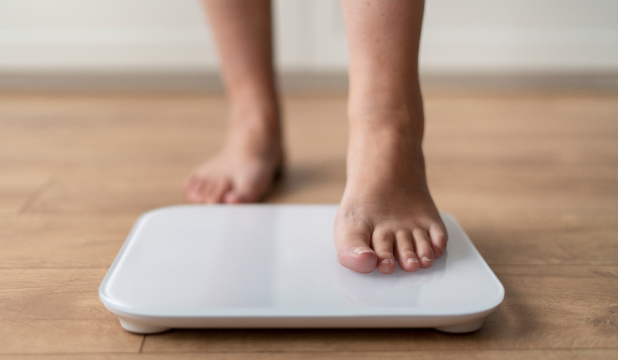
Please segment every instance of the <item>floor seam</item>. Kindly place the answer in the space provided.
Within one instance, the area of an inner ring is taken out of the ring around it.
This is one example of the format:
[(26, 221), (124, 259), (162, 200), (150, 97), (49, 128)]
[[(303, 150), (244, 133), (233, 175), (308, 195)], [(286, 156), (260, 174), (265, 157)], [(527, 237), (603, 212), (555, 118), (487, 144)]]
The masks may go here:
[(144, 346), (147, 335), (143, 335), (143, 338), (140, 346), (139, 353), (141, 354), (143, 351)]
[[(295, 350), (291, 351), (281, 350), (238, 351), (180, 351), (176, 352), (170, 351), (157, 351), (147, 352), (143, 354), (161, 354), (165, 355), (170, 354), (236, 354), (259, 353), (275, 353), (279, 354), (292, 353), (309, 353), (316, 354), (339, 353), (402, 353), (425, 352), (520, 352), (543, 351), (549, 351), (553, 350), (566, 351), (572, 350), (579, 351), (610, 350), (618, 350), (618, 348), (610, 347), (595, 347), (591, 348), (547, 348), (525, 349), (514, 349), (510, 348), (504, 349), (463, 349), (441, 350), (353, 350), (311, 351)], [(8, 353), (0, 352), (1, 356), (48, 356), (65, 355), (69, 356), (92, 355), (131, 355), (136, 353), (131, 351), (112, 351), (108, 352), (58, 352)]]
[(584, 351), (607, 350), (618, 350), (618, 348), (604, 347), (598, 348), (549, 348), (527, 349), (463, 349), (441, 350), (364, 350), (339, 350), (313, 351), (309, 350), (305, 351), (301, 350), (294, 350), (290, 351), (284, 350), (269, 350), (247, 351), (180, 351), (176, 352), (170, 351), (151, 351), (143, 354), (240, 354), (261, 353), (265, 354), (270, 353), (282, 354), (289, 353), (319, 354), (338, 353), (402, 353), (425, 352), (460, 352), (464, 351), (477, 352), (503, 352), (507, 351), (514, 352), (551, 351), (555, 350), (562, 351)]
[(21, 215), (27, 211), (46, 191), (54, 184), (55, 180), (53, 176), (50, 176), (43, 184), (36, 189), (34, 193), (29, 196), (28, 198), (20, 208), (18, 214)]

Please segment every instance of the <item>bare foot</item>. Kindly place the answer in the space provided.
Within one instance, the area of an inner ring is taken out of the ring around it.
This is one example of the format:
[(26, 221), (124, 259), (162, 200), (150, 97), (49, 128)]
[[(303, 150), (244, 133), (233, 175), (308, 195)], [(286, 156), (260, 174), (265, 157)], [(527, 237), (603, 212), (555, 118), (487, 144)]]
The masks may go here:
[(347, 181), (345, 191), (335, 221), (335, 243), (340, 264), (356, 272), (367, 273), (377, 269), (380, 273), (391, 274), (396, 270), (396, 261), (403, 270), (410, 272), (431, 267), (434, 259), (438, 258), (446, 251), (447, 235), (446, 230), (432, 199), (426, 183), (424, 160), (421, 147), (422, 137), (422, 110), (415, 113), (405, 109), (401, 111), (359, 112), (350, 118), (351, 128), (347, 162)]
[(189, 201), (197, 203), (241, 203), (256, 202), (262, 199), (270, 189), (277, 173), (281, 170), (283, 153), (281, 137), (278, 118), (268, 117), (253, 117), (245, 115), (235, 115), (240, 118), (232, 122), (232, 127), (226, 144), (222, 150), (213, 158), (197, 167), (185, 182), (184, 187), (186, 196)]

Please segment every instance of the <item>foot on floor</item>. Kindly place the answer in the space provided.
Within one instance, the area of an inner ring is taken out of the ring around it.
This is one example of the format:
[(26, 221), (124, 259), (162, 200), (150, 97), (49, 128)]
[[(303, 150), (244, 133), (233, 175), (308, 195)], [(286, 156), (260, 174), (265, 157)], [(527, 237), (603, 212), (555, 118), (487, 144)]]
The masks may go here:
[(211, 159), (196, 168), (185, 182), (184, 188), (187, 199), (192, 202), (213, 204), (218, 203), (246, 203), (260, 201), (271, 188), (277, 175), (281, 170), (283, 154), (280, 130), (278, 120), (266, 120), (257, 117), (253, 122), (249, 119), (233, 122), (229, 137), (223, 149)]

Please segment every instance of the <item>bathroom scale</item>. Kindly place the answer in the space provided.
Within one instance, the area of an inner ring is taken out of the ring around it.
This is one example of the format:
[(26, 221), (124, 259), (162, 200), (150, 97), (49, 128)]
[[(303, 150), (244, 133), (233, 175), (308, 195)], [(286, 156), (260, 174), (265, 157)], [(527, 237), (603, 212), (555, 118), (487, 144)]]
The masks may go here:
[(173, 328), (433, 328), (447, 332), (470, 332), (481, 328), (484, 319), (504, 300), (504, 288), (455, 219), (447, 214), (441, 214), (447, 229), (449, 239), (446, 253), (435, 261), (431, 268), (408, 273), (398, 268), (395, 273), (387, 275), (377, 272), (362, 274), (345, 268), (338, 263), (333, 242), (333, 225), (338, 205), (280, 205), (253, 204), (249, 205), (188, 205), (168, 207), (150, 211), (138, 219), (100, 286), (99, 295), (105, 307), (118, 317), (123, 328), (134, 333), (157, 333)]

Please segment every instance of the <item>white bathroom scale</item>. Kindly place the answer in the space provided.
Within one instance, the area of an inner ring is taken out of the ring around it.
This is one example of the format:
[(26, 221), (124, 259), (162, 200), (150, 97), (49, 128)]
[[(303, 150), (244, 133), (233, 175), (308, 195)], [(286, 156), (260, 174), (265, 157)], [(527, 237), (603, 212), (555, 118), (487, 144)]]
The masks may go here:
[(175, 328), (434, 328), (448, 332), (469, 332), (481, 328), (484, 319), (504, 300), (504, 288), (452, 215), (442, 214), (449, 236), (447, 252), (430, 267), (410, 274), (398, 268), (394, 274), (384, 275), (377, 271), (367, 274), (357, 273), (341, 266), (337, 261), (333, 238), (333, 224), (338, 205), (258, 205), (190, 205), (162, 208), (144, 214), (136, 223), (100, 286), (99, 295), (106, 308), (116, 315), (125, 329), (137, 333), (153, 333)]

